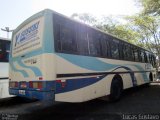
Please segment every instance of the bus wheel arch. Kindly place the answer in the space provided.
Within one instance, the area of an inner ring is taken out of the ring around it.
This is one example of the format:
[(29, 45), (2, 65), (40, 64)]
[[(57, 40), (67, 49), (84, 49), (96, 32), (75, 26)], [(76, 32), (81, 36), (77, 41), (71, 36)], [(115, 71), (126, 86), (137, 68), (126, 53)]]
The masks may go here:
[(119, 100), (121, 97), (123, 90), (123, 81), (121, 76), (117, 74), (117, 75), (114, 76), (111, 82), (111, 83), (110, 91), (109, 100), (114, 102)]

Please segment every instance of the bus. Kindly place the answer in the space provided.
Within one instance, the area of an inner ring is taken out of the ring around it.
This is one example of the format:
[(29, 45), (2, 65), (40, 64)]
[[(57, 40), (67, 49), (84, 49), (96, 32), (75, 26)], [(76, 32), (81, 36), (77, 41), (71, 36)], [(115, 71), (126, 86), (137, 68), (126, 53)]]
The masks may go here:
[(11, 97), (11, 95), (9, 95), (9, 78), (8, 80), (9, 74), (8, 74), (9, 72), (9, 63), (8, 65), (9, 60), (10, 44), (11, 41), (9, 39), (3, 38), (0, 37), (0, 99), (2, 98)]
[(32, 16), (26, 20), (13, 31), (12, 41), (9, 66), (10, 66), (9, 83), (9, 92), (11, 95), (15, 95), (31, 99), (60, 101), (63, 102), (83, 102), (102, 97), (107, 96), (112, 100), (118, 100), (125, 89), (149, 83), (155, 79), (155, 57), (153, 53), (149, 51), (120, 39), (114, 36), (65, 16), (48, 9), (46, 9)]

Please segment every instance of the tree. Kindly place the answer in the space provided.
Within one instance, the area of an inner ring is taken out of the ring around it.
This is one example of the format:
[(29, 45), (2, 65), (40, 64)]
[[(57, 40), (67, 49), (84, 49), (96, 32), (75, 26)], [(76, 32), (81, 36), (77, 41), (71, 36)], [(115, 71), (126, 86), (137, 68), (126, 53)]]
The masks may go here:
[(133, 26), (133, 29), (138, 32), (141, 39), (138, 39), (140, 40), (138, 41), (143, 43), (145, 48), (147, 48), (152, 51), (155, 52), (156, 50), (159, 54), (160, 53), (159, 49), (156, 49), (152, 47), (155, 46), (159, 46), (160, 44), (160, 35), (159, 37), (160, 29), (159, 31), (160, 25), (160, 19), (159, 17), (155, 17), (149, 16), (137, 15), (139, 16), (135, 16), (129, 17), (127, 18), (130, 23), (132, 23), (129, 25)]
[(139, 38), (138, 41), (139, 45), (140, 45), (145, 48), (148, 49), (157, 55), (159, 59), (159, 66), (160, 64), (160, 17), (156, 16), (152, 16), (141, 14), (138, 15), (125, 18), (129, 21), (129, 22), (132, 27), (133, 30), (139, 34)]
[[(160, 12), (160, 0), (138, 0), (138, 2), (143, 8), (142, 12), (139, 13), (139, 15), (140, 19), (138, 20), (139, 19), (135, 19), (139, 21), (135, 22), (143, 32), (143, 37), (142, 41), (144, 41), (149, 49), (152, 49), (153, 52), (157, 54), (158, 58), (158, 64), (160, 67), (160, 16), (159, 18)], [(145, 25), (144, 23), (145, 21)]]
[(80, 14), (74, 13), (71, 17), (80, 21), (86, 24), (88, 24), (97, 28), (112, 35), (127, 41), (134, 44), (138, 44), (138, 34), (134, 31), (127, 26), (129, 25), (124, 25), (118, 22), (117, 20), (118, 19), (112, 16), (107, 17), (105, 16), (104, 16), (99, 19), (92, 15), (87, 13), (84, 13)]
[(137, 0), (140, 2), (138, 2), (143, 8), (143, 12), (144, 14), (153, 15), (160, 15), (160, 0)]
[(96, 24), (97, 20), (97, 18), (92, 15), (88, 13), (84, 13), (80, 14), (75, 13), (71, 15), (71, 18), (76, 19), (86, 24), (92, 25)]
[[(113, 22), (111, 19), (111, 21), (109, 20), (111, 22), (102, 22), (101, 24), (97, 24), (96, 27), (100, 29), (101, 29), (101, 30), (113, 35), (114, 36), (115, 36), (129, 42), (134, 44), (138, 44), (139, 34), (135, 31), (132, 30), (131, 27), (126, 24), (121, 24), (117, 22)], [(107, 19), (106, 21), (108, 21), (108, 18)]]

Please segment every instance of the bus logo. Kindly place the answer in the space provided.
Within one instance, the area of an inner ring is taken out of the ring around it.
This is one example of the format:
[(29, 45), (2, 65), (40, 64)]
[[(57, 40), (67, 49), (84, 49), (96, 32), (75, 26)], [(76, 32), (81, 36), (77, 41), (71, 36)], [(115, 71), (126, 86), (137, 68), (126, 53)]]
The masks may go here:
[(39, 21), (35, 23), (29, 27), (18, 34), (16, 36), (15, 46), (16, 48), (17, 44), (19, 44), (23, 42), (31, 39), (35, 37), (38, 32), (39, 22), (41, 21)]

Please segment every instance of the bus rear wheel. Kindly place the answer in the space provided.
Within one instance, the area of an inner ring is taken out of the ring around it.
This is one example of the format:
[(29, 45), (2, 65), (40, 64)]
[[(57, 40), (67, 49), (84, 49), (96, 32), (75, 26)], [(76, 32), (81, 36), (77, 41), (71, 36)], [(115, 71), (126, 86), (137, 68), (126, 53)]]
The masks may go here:
[(111, 85), (111, 91), (109, 97), (110, 101), (114, 102), (119, 100), (121, 97), (123, 90), (123, 83), (121, 77), (118, 75), (116, 75), (113, 79)]

